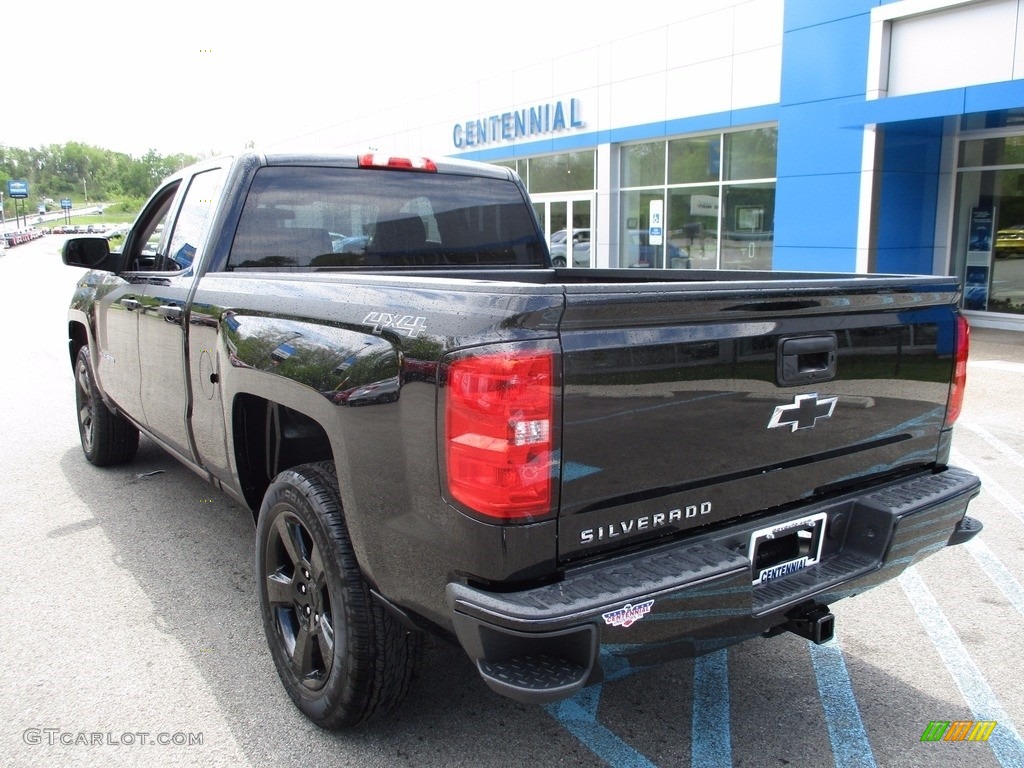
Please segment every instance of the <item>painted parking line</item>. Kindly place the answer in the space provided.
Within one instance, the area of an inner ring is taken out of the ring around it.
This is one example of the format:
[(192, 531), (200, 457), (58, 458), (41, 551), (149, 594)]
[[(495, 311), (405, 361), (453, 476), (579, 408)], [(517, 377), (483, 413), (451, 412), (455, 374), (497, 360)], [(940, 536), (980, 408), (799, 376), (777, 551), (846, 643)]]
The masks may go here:
[[(730, 696), (728, 674), (728, 649), (721, 649), (695, 659), (692, 686), (691, 767), (696, 768), (732, 768)], [(597, 756), (615, 768), (655, 768), (655, 764), (597, 720), (603, 683), (584, 689), (570, 699), (546, 706), (547, 712)], [(601, 654), (607, 681), (622, 679), (641, 669), (631, 667), (621, 655)]]
[(842, 651), (838, 641), (834, 638), (821, 646), (808, 640), (808, 644), (827, 726), (836, 768), (876, 768), (876, 762), (864, 727)]
[(570, 699), (553, 704), (547, 705), (546, 709), (555, 719), (598, 757), (616, 768), (656, 768), (654, 764), (635, 749), (598, 721), (597, 716), (603, 684), (598, 684), (584, 689)]
[(1024, 614), (1024, 589), (1021, 584), (980, 538), (975, 538), (966, 544), (966, 548), (989, 578), (1016, 609), (1019, 613)]
[(970, 422), (965, 422), (963, 426), (974, 433), (990, 446), (999, 452), (1013, 464), (1019, 467), (1024, 467), (1024, 456), (1013, 448), (998, 438), (985, 428), (979, 424)]
[(732, 768), (730, 697), (728, 674), (728, 650), (724, 648), (695, 659), (693, 679), (693, 694), (691, 740), (691, 768)]
[(987, 742), (1003, 768), (1024, 768), (1024, 743), (1010, 717), (978, 668), (917, 570), (912, 565), (897, 579), (907, 595), (926, 631), (977, 721), (996, 721), (998, 725)]
[(961, 454), (955, 451), (951, 455), (951, 459), (954, 463), (978, 476), (981, 481), (983, 494), (993, 497), (1005, 509), (1024, 524), (1024, 505), (1012, 494), (985, 472), (981, 471), (977, 465), (968, 460)]

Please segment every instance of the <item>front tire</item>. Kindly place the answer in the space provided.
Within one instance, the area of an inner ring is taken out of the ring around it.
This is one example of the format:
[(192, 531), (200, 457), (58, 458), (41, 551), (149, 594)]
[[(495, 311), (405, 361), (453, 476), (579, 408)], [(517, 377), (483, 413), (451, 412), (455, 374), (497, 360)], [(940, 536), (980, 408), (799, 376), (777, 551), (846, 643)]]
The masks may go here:
[(420, 635), (405, 628), (373, 599), (356, 560), (346, 527), (333, 463), (325, 462), (294, 467), (277, 475), (265, 494), (257, 527), (257, 575), (262, 618), (272, 658), (286, 691), (303, 714), (320, 727), (331, 730), (352, 727), (394, 708), (407, 696), (421, 645)]
[(107, 466), (128, 463), (135, 457), (139, 443), (139, 433), (137, 428), (121, 415), (109, 409), (103, 401), (92, 372), (90, 351), (88, 345), (83, 345), (78, 352), (75, 365), (76, 397), (79, 430), (83, 451), (88, 461), (97, 466)]

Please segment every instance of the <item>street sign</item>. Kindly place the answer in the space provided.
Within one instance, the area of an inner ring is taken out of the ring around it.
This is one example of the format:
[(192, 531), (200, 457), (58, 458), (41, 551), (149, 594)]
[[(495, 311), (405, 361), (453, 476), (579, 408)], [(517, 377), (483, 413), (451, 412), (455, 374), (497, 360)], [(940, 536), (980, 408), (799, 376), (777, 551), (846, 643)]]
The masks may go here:
[(7, 181), (8, 193), (12, 199), (23, 199), (29, 197), (29, 186), (27, 180), (14, 180), (12, 179)]
[(62, 198), (60, 202), (61, 208), (65, 210), (70, 210), (72, 207), (72, 202), (70, 198)]

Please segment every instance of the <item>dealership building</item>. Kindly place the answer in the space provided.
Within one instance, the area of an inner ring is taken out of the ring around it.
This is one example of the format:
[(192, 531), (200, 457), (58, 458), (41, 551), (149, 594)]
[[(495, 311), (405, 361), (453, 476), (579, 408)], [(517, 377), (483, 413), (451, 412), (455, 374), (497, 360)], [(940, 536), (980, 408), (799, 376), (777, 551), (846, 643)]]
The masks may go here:
[(687, 0), (651, 15), (652, 27), (646, 32), (594, 41), (587, 47), (368, 116), (344, 122), (307, 137), (325, 149), (391, 149), (480, 160), (515, 168), (526, 184), (555, 255), (574, 268), (752, 269), (957, 275), (963, 283), (963, 305), (975, 325), (1024, 330), (1024, 0)]

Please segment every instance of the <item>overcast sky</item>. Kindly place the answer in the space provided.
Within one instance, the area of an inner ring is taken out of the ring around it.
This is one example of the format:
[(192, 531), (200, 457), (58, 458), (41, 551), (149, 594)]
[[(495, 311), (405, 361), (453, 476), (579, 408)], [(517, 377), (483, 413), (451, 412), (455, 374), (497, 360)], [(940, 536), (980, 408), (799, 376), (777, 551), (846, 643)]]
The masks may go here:
[(613, 15), (592, 0), (520, 0), (511, 4), (428, 0), (325, 0), (265, 3), (185, 0), (150, 4), (117, 0), (64, 0), (58, 3), (6, 2), (2, 14), (3, 39), (0, 43), (4, 105), (0, 109), (0, 144), (24, 148), (78, 141), (139, 156), (151, 148), (162, 154), (231, 152), (251, 141), (263, 148), (407, 100), (437, 94), (452, 87), (665, 24), (660, 11), (671, 3), (650, 2), (625, 15), (621, 4)]

